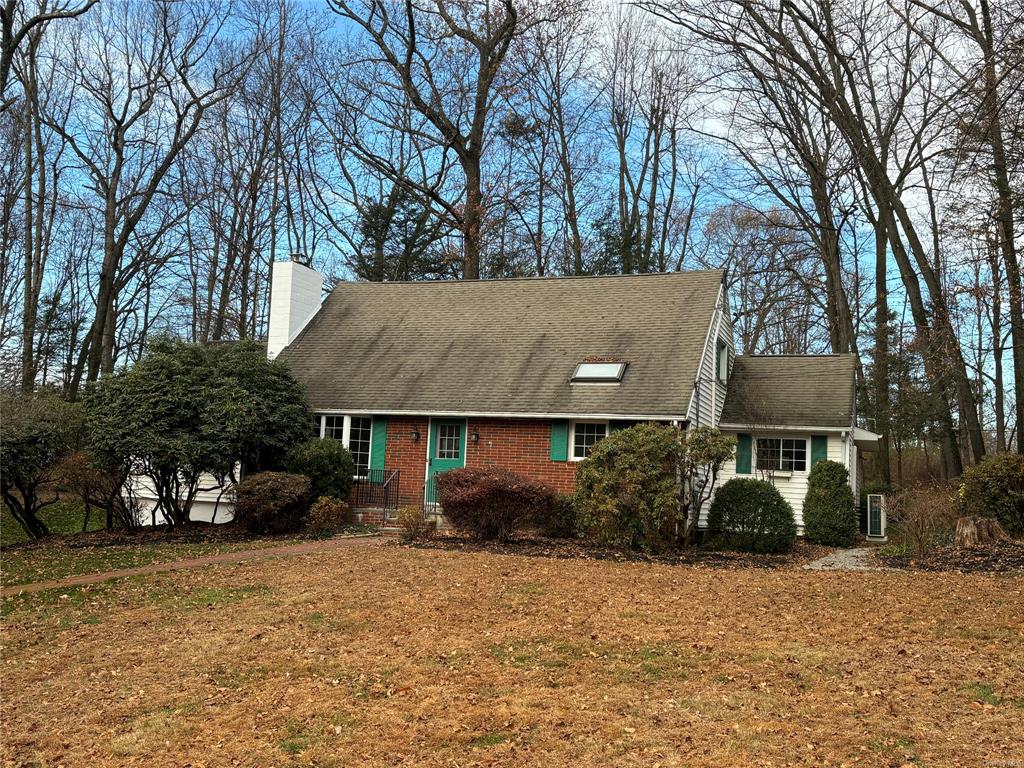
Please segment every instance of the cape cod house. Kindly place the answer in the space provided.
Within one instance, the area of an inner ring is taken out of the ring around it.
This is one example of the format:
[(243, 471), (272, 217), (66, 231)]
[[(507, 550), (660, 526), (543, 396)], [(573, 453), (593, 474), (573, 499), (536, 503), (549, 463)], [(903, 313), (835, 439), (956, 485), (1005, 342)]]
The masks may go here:
[(274, 263), (268, 355), (282, 359), (305, 386), (321, 437), (341, 440), (354, 455), (358, 478), (354, 501), (367, 521), (378, 522), (402, 504), (434, 504), (434, 477), (451, 468), (499, 466), (543, 480), (560, 491), (572, 492), (578, 463), (608, 433), (643, 420), (679, 426), (713, 425), (738, 436), (737, 455), (722, 477), (746, 474), (771, 479), (792, 503), (799, 523), (808, 472), (814, 462), (826, 457), (847, 465), (856, 492), (859, 449), (870, 448), (878, 437), (857, 428), (854, 392), (855, 358), (851, 355), (756, 357), (735, 356), (729, 302), (722, 270), (645, 275), (385, 283), (340, 282), (321, 304), (322, 275), (294, 260)]

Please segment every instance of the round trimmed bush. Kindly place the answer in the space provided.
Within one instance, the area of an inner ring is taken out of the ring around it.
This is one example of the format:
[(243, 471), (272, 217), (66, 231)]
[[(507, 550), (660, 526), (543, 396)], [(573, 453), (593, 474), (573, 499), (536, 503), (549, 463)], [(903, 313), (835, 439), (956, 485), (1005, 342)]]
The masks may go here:
[(254, 533), (293, 533), (301, 529), (312, 499), (310, 479), (303, 475), (278, 472), (261, 472), (248, 477), (237, 486), (235, 492), (235, 521), (247, 530)]
[(678, 431), (671, 427), (652, 424), (641, 424), (613, 433), (597, 443), (577, 471), (574, 504), (581, 532), (605, 544), (626, 548), (638, 548), (650, 551), (664, 551), (673, 545), (682, 520), (679, 509), (676, 470), (682, 448)]
[(1008, 533), (1014, 536), (1024, 535), (1024, 455), (1015, 453), (1001, 453), (988, 456), (976, 465), (968, 468), (963, 473), (957, 499), (961, 514), (994, 517)]
[(767, 482), (751, 478), (733, 478), (717, 490), (709, 511), (708, 524), (713, 540), (727, 548), (759, 553), (785, 552), (791, 549), (796, 539), (796, 525), (792, 508), (773, 485)]
[(436, 477), (437, 497), (445, 515), (454, 528), (473, 537), (486, 540), (509, 540), (518, 527), (527, 523), (547, 519), (555, 502), (555, 492), (543, 483), (502, 469), (477, 469), (464, 468), (446, 471)]
[(327, 496), (343, 502), (348, 500), (352, 486), (355, 467), (351, 453), (337, 440), (316, 438), (296, 445), (287, 456), (286, 467), (290, 473), (306, 475), (311, 480), (313, 497)]
[(830, 546), (849, 547), (858, 535), (858, 513), (849, 480), (848, 470), (840, 463), (828, 460), (823, 460), (814, 464), (808, 477), (808, 488), (803, 507), (804, 536), (810, 541)]

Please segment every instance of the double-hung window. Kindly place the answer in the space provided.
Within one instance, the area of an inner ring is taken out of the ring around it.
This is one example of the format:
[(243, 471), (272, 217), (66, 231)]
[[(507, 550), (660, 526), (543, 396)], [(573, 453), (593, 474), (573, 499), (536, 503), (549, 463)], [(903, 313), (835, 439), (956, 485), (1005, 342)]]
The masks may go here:
[(360, 417), (352, 416), (351, 422), (348, 448), (352, 455), (354, 460), (356, 475), (364, 478), (368, 473), (370, 458), (372, 423), (372, 417)]
[(581, 460), (587, 457), (595, 444), (607, 435), (607, 422), (586, 422), (580, 421), (573, 424), (572, 456), (573, 460)]
[(370, 462), (372, 427), (372, 417), (366, 416), (356, 416), (324, 415), (323, 420), (323, 437), (337, 440), (348, 448), (353, 457), (355, 468), (356, 477), (365, 477), (368, 473)]
[(764, 471), (805, 471), (807, 463), (807, 448), (805, 439), (778, 438), (757, 438), (757, 469)]

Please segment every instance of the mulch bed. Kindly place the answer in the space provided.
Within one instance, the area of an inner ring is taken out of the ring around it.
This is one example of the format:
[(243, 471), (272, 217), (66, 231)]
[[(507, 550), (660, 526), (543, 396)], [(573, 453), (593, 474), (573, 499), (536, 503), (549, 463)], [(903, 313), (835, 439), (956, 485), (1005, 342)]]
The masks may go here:
[(833, 549), (799, 540), (791, 552), (783, 554), (756, 554), (716, 550), (694, 547), (669, 554), (655, 555), (606, 547), (593, 543), (568, 539), (554, 539), (539, 537), (526, 537), (507, 542), (483, 542), (450, 533), (446, 533), (407, 546), (419, 548), (565, 559), (578, 559), (625, 562), (642, 562), (715, 568), (745, 569), (750, 568), (773, 569), (798, 567), (829, 554)]
[(1024, 572), (1024, 543), (1009, 541), (991, 545), (981, 545), (969, 548), (957, 548), (952, 545), (936, 548), (922, 555), (905, 554), (891, 555), (876, 552), (876, 559), (888, 567), (904, 568), (925, 571), (951, 571), (967, 573), (1015, 573)]

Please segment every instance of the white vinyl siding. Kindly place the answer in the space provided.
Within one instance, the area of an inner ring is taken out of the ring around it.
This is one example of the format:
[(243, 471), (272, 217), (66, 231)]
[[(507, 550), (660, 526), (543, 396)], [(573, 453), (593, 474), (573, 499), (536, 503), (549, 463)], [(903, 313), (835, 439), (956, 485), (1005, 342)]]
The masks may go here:
[[(787, 433), (784, 437), (806, 439), (808, 465), (806, 471), (774, 472), (773, 483), (780, 493), (792, 505), (798, 529), (802, 530), (803, 523), (802, 514), (803, 501), (806, 496), (811, 457), (811, 433)], [(849, 445), (853, 443), (851, 438), (843, 438), (837, 433), (828, 433), (827, 459), (846, 465), (850, 454)], [(728, 461), (721, 471), (716, 487), (720, 487), (726, 482), (734, 477), (764, 479), (767, 474), (759, 471), (755, 468), (748, 474), (737, 474), (735, 460)], [(706, 525), (707, 512), (710, 506), (710, 502), (702, 509), (699, 523), (702, 527)], [(779, 437), (779, 434), (765, 435), (765, 437)], [(758, 435), (754, 434), (753, 439), (755, 446)], [(824, 431), (816, 434), (826, 434)], [(851, 471), (851, 478), (855, 475)]]
[(718, 350), (720, 342), (725, 344), (725, 355), (728, 359), (727, 365), (730, 370), (735, 354), (731, 316), (724, 286), (720, 286), (718, 305), (710, 322), (711, 327), (704, 347), (695, 388), (692, 397), (688, 417), (692, 426), (717, 426), (724, 405), (727, 383), (720, 379), (718, 365)]

